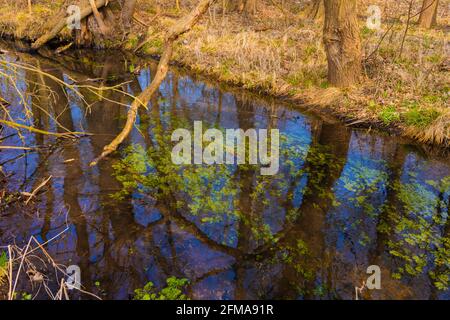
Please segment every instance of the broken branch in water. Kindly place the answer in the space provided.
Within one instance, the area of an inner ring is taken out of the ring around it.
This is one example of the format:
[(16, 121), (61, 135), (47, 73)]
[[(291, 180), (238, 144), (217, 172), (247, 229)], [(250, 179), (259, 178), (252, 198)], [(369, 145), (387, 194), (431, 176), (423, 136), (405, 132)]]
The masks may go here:
[(74, 43), (72, 42), (70, 42), (70, 43), (64, 46), (62, 46), (58, 48), (55, 50), (55, 54), (60, 54), (64, 52), (72, 47)]
[(116, 150), (129, 134), (133, 128), (136, 118), (139, 105), (147, 105), (154, 93), (155, 93), (166, 76), (168, 71), (168, 66), (172, 55), (174, 42), (183, 34), (190, 30), (197, 22), (215, 0), (201, 0), (199, 4), (190, 13), (190, 14), (180, 19), (169, 31), (164, 48), (164, 50), (159, 62), (155, 76), (150, 84), (132, 103), (128, 112), (125, 126), (116, 138), (109, 144), (105, 146), (102, 154), (89, 164), (94, 167), (101, 160)]
[(31, 194), (29, 194), (29, 198), (26, 200), (25, 205), (27, 205), (32, 198), (36, 195), (38, 191), (48, 183), (52, 177), (51, 175), (41, 183), (38, 187), (33, 190)]
[(81, 132), (71, 132), (59, 133), (51, 132), (24, 125), (22, 124), (11, 121), (5, 120), (0, 119), (0, 123), (13, 128), (20, 128), (25, 129), (29, 131), (46, 135), (51, 135), (55, 136), (68, 138), (81, 135), (89, 135), (89, 133)]

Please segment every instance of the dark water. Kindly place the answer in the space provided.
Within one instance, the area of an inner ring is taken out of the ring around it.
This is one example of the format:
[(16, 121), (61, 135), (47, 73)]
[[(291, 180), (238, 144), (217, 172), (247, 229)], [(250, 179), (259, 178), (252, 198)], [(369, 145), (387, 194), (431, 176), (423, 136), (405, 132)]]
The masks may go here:
[[(0, 150), (0, 162), (3, 173), (0, 187), (9, 194), (33, 191), (46, 177), (53, 176), (37, 197), (26, 206), (19, 202), (0, 206), (0, 247), (11, 243), (24, 244), (32, 234), (41, 241), (50, 239), (69, 225), (69, 230), (59, 239), (50, 243), (47, 249), (55, 260), (66, 265), (77, 264), (82, 268), (81, 280), (86, 289), (107, 298), (127, 299), (133, 291), (151, 281), (160, 289), (170, 276), (189, 279), (188, 296), (193, 299), (354, 299), (355, 287), (368, 277), (365, 270), (372, 264), (381, 268), (381, 289), (362, 292), (365, 299), (449, 299), (450, 253), (449, 201), (450, 193), (450, 160), (446, 156), (379, 133), (349, 129), (336, 122), (323, 120), (277, 102), (243, 92), (220, 88), (218, 84), (197, 80), (182, 70), (172, 69), (147, 109), (140, 108), (138, 123), (126, 143), (113, 157), (92, 168), (88, 165), (121, 129), (126, 119), (126, 108), (110, 100), (116, 100), (128, 105), (130, 98), (118, 93), (105, 93), (102, 99), (86, 89), (78, 89), (85, 94), (85, 102), (70, 89), (59, 86), (56, 81), (25, 70), (17, 70), (16, 81), (23, 98), (11, 87), (4, 75), (0, 77), (0, 94), (12, 104), (8, 108), (11, 119), (52, 132), (80, 131), (94, 134), (74, 140), (16, 130), (3, 125), (0, 146), (41, 146), (32, 150)], [(282, 136), (280, 170), (276, 176), (261, 176), (259, 166), (175, 166), (170, 162), (171, 132), (178, 127), (192, 128), (194, 120), (203, 120), (203, 126), (219, 128), (278, 128)], [(71, 53), (59, 58), (49, 55), (45, 58), (16, 52), (2, 58), (34, 65), (69, 84), (76, 78), (79, 84), (113, 85), (125, 82), (120, 88), (136, 96), (148, 85), (155, 70), (154, 62), (137, 70), (138, 61), (126, 62), (120, 53)], [(22, 99), (31, 105), (27, 115)]]

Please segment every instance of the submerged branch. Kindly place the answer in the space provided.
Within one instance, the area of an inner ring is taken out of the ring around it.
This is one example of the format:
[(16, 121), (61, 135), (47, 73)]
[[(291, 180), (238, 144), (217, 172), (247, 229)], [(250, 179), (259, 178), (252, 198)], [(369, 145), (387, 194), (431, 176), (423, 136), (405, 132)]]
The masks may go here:
[(136, 118), (139, 105), (147, 105), (151, 98), (167, 75), (169, 63), (172, 55), (174, 43), (180, 36), (190, 30), (198, 21), (204, 13), (215, 0), (201, 0), (195, 9), (188, 15), (177, 22), (169, 31), (162, 55), (158, 65), (156, 74), (149, 87), (146, 88), (132, 103), (128, 112), (125, 126), (116, 138), (109, 144), (105, 146), (102, 154), (89, 164), (94, 167), (98, 162), (113, 152), (114, 152), (130, 133), (134, 125)]

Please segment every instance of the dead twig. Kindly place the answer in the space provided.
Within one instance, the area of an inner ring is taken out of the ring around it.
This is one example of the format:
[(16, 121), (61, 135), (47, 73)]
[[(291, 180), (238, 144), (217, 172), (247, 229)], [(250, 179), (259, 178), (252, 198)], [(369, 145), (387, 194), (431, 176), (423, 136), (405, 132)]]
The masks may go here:
[(42, 188), (49, 182), (52, 177), (51, 175), (46, 179), (36, 188), (35, 188), (29, 196), (27, 200), (25, 201), (25, 205), (27, 205), (32, 198), (36, 195), (38, 191)]
[[(69, 229), (66, 215), (66, 228), (55, 236), (41, 244), (33, 235), (29, 239), (26, 246), (22, 248), (16, 245), (8, 245), (9, 264), (8, 269), (9, 288), (8, 293), (8, 300), (14, 300), (16, 295), (16, 290), (23, 270), (24, 270), (31, 284), (32, 288), (34, 288), (35, 283), (39, 283), (39, 287), (33, 298), (36, 298), (39, 293), (41, 288), (43, 287), (48, 296), (53, 300), (69, 300), (68, 287), (65, 278), (69, 276), (66, 272), (66, 266), (56, 263), (49, 253), (45, 250), (44, 246), (60, 237), (64, 233)], [(38, 270), (37, 265), (40, 265), (46, 269), (48, 263), (55, 269), (55, 282), (60, 284), (58, 290), (55, 295), (48, 285), (50, 278)], [(94, 294), (79, 288), (73, 287), (78, 291), (84, 294), (89, 295), (97, 299), (101, 300), (101, 298)], [(21, 261), (14, 277), (14, 262)], [(43, 255), (44, 259), (40, 258), (37, 254), (38, 249)], [(62, 273), (62, 277), (57, 276)]]

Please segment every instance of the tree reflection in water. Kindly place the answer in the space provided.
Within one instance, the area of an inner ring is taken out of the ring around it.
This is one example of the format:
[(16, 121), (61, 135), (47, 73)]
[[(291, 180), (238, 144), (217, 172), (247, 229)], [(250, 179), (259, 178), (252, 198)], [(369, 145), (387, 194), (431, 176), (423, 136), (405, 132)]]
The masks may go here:
[[(33, 110), (33, 123), (46, 130), (59, 130), (48, 114), (69, 130), (92, 132), (96, 135), (62, 143), (53, 137), (23, 132), (29, 143), (55, 146), (41, 151), (1, 150), (0, 155), (1, 168), (8, 178), (1, 183), (10, 191), (30, 191), (50, 174), (54, 177), (47, 190), (28, 209), (18, 205), (1, 209), (0, 230), (0, 245), (24, 241), (32, 234), (44, 241), (62, 230), (67, 213), (71, 228), (64, 238), (50, 246), (49, 251), (59, 262), (81, 265), (83, 282), (88, 290), (95, 290), (96, 280), (109, 298), (124, 298), (150, 280), (160, 288), (170, 276), (190, 279), (189, 294), (190, 298), (235, 299), (285, 298), (290, 299), (353, 298), (354, 287), (366, 277), (365, 270), (371, 264), (380, 265), (382, 272), (382, 290), (364, 291), (364, 298), (448, 298), (450, 250), (449, 228), (450, 164), (448, 159), (421, 152), (400, 140), (355, 130), (299, 112), (290, 107), (246, 93), (229, 91), (187, 75), (183, 71), (173, 70), (146, 109), (140, 108), (136, 126), (127, 143), (113, 158), (93, 168), (88, 165), (124, 123), (127, 110), (111, 101), (130, 102), (128, 97), (110, 92), (102, 99), (85, 91), (88, 106), (68, 90), (64, 90), (48, 79), (37, 79), (31, 74), (24, 74), (20, 87), (49, 107), (46, 111)], [(171, 162), (171, 132), (178, 128), (191, 128), (195, 119), (212, 128), (279, 128), (281, 136), (280, 172), (274, 176), (261, 176), (259, 165), (200, 165), (178, 166)], [(73, 52), (59, 61), (20, 55), (20, 59), (46, 70), (61, 79), (101, 78), (114, 84), (124, 80), (125, 63), (115, 58), (81, 59)], [(151, 64), (137, 76), (129, 75), (123, 89), (135, 95), (149, 84), (155, 65)], [(13, 93), (4, 85), (0, 85), (1, 95), (12, 102), (12, 114), (19, 120), (23, 115)], [(11, 129), (3, 128), (1, 145), (21, 145), (21, 139)], [(51, 99), (32, 84), (42, 80), (57, 95)]]

